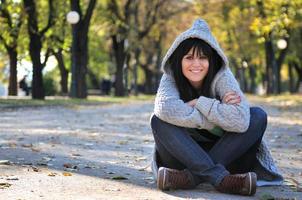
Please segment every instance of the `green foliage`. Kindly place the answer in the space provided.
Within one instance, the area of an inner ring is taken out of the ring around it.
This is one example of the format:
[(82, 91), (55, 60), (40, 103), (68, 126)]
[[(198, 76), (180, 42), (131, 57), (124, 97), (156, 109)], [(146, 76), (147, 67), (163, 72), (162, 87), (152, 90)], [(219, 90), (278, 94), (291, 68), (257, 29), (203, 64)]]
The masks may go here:
[(45, 91), (45, 95), (48, 96), (53, 96), (57, 94), (58, 94), (59, 90), (58, 74), (57, 70), (53, 70), (53, 71), (46, 73), (43, 78), (43, 82)]
[(11, 108), (39, 106), (63, 106), (76, 108), (77, 106), (88, 105), (103, 105), (115, 103), (122, 103), (137, 102), (141, 101), (146, 102), (144, 101), (149, 101), (153, 102), (155, 97), (152, 95), (140, 95), (136, 96), (123, 97), (101, 96), (89, 96), (88, 99), (74, 99), (67, 97), (46, 97), (46, 100), (21, 99), (20, 98), (16, 99), (0, 99), (0, 109), (3, 108)]
[(296, 17), (299, 12), (301, 12), (302, 6), (302, 1), (300, 0), (253, 0), (250, 1), (251, 9), (256, 10), (258, 13), (254, 17), (253, 21), (250, 26), (250, 28), (256, 35), (260, 37), (259, 41), (263, 43), (263, 39), (261, 37), (267, 37), (272, 31), (279, 37), (283, 37), (288, 36), (289, 32), (287, 31), (296, 25)]

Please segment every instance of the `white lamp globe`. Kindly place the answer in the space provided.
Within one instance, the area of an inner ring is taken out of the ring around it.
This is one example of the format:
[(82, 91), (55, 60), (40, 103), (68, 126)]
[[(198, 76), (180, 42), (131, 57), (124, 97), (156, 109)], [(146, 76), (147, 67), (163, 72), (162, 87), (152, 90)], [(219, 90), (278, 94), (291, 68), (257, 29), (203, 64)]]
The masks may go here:
[(71, 24), (75, 24), (79, 22), (80, 18), (79, 14), (77, 13), (79, 12), (74, 11), (70, 11), (67, 15), (67, 21)]
[(279, 39), (277, 42), (277, 47), (280, 49), (285, 49), (287, 47), (287, 43), (286, 40), (282, 39)]

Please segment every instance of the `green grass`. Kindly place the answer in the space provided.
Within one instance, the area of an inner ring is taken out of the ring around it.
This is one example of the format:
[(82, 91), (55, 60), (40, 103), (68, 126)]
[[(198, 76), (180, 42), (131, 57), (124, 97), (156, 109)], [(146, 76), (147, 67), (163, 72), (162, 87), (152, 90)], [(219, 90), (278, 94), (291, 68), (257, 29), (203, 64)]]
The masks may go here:
[(276, 106), (280, 106), (293, 107), (302, 106), (302, 95), (300, 94), (283, 94), (279, 95), (273, 95), (263, 96), (247, 95), (248, 99), (257, 102), (261, 102), (272, 105)]
[(25, 107), (48, 106), (65, 106), (70, 107), (84, 105), (103, 105), (117, 103), (127, 103), (139, 101), (153, 101), (154, 97), (153, 95), (139, 95), (137, 96), (120, 97), (106, 96), (90, 96), (89, 95), (87, 99), (74, 99), (66, 97), (48, 97), (44, 100), (36, 100), (25, 98), (14, 97), (4, 98), (0, 98), (0, 108), (4, 108)]
[(247, 94), (246, 96), (251, 104), (252, 105), (263, 106), (267, 106), (275, 108), (280, 111), (300, 112), (302, 112), (302, 95), (300, 94), (287, 94), (275, 95), (259, 96)]

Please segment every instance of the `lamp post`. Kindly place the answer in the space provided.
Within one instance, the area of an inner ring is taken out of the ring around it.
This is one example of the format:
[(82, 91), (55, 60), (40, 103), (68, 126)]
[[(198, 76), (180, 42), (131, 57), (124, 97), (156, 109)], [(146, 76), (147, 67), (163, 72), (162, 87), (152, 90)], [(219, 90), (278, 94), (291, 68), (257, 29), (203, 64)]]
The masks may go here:
[(287, 46), (287, 41), (283, 39), (279, 39), (277, 42), (277, 47), (282, 50), (283, 48), (284, 50)]
[(77, 49), (79, 49), (79, 45), (78, 41), (79, 27), (80, 16), (78, 12), (73, 10), (73, 11), (68, 12), (66, 16), (67, 22), (72, 25), (72, 37), (71, 56), (71, 72), (72, 78), (71, 82), (70, 95), (72, 97), (79, 97), (79, 79), (80, 74), (79, 73), (79, 68), (77, 60), (79, 55), (78, 56)]
[(68, 11), (66, 18), (67, 18), (67, 22), (71, 24), (76, 24), (78, 23), (80, 19), (80, 14), (79, 16), (78, 12), (74, 11), (70, 11), (69, 13)]

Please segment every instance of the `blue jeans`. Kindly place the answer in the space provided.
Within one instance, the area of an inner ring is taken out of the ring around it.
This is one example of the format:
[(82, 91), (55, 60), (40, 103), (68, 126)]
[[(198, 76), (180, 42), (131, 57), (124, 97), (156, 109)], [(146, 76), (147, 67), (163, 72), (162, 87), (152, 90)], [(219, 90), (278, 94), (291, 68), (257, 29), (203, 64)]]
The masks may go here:
[(257, 149), (261, 141), (267, 125), (267, 114), (261, 108), (253, 107), (249, 109), (251, 115), (249, 129), (243, 133), (237, 133), (227, 132), (220, 138), (211, 142), (202, 142), (194, 140), (189, 133), (187, 128), (176, 126), (163, 121), (153, 115), (151, 119), (151, 126), (156, 146), (156, 150), (160, 159), (160, 165), (171, 168), (178, 169), (188, 169), (194, 177), (197, 186), (200, 182), (208, 182), (215, 186), (217, 186), (225, 176), (231, 173), (243, 173), (251, 170), (256, 161), (256, 155)]

